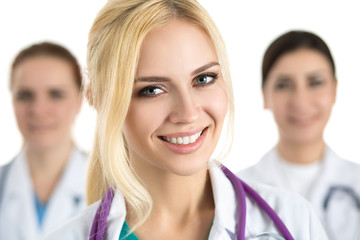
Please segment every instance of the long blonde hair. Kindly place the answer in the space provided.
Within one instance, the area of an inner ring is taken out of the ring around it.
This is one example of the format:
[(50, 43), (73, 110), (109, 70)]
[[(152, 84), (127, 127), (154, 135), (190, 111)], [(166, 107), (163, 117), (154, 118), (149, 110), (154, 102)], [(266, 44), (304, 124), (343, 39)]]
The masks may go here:
[(99, 13), (94, 22), (89, 34), (87, 61), (90, 84), (88, 96), (89, 102), (98, 110), (97, 125), (94, 146), (91, 156), (87, 179), (87, 202), (90, 204), (100, 199), (109, 187), (119, 190), (123, 195), (137, 222), (134, 228), (142, 224), (150, 214), (152, 206), (152, 199), (130, 166), (128, 152), (122, 130), (131, 100), (132, 90), (139, 58), (140, 49), (145, 36), (154, 29), (164, 25), (172, 19), (177, 18), (192, 23), (206, 32), (212, 41), (221, 65), (222, 73), (226, 85), (228, 96), (228, 118), (232, 127), (234, 108), (231, 81), (227, 55), (221, 35), (206, 10), (202, 8), (196, 0), (109, 0)]

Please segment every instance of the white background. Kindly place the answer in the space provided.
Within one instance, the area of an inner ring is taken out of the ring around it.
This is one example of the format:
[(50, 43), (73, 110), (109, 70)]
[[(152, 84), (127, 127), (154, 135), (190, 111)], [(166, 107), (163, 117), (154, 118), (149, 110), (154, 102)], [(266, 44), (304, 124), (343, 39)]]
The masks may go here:
[[(263, 52), (271, 41), (279, 35), (291, 29), (300, 29), (312, 31), (321, 36), (329, 45), (336, 62), (338, 82), (338, 98), (325, 134), (327, 143), (342, 157), (360, 163), (359, 139), (360, 133), (360, 83), (359, 74), (360, 64), (359, 60), (360, 52), (360, 8), (355, 1), (308, 0), (304, 1), (276, 0), (200, 0), (201, 4), (209, 11), (221, 31), (226, 42), (231, 64), (236, 106), (235, 139), (232, 150), (225, 163), (232, 171), (237, 171), (258, 161), (260, 157), (277, 142), (277, 131), (270, 112), (263, 110), (262, 102), (260, 69)], [(22, 141), (15, 122), (11, 104), (11, 98), (8, 88), (10, 63), (20, 49), (33, 43), (47, 40), (62, 44), (73, 52), (83, 67), (85, 66), (87, 35), (91, 25), (97, 13), (106, 1), (102, 0), (13, 0), (0, 2), (0, 154), (0, 164), (7, 162), (20, 150)], [(85, 102), (74, 126), (74, 137), (79, 147), (88, 152), (91, 148), (96, 114)]]

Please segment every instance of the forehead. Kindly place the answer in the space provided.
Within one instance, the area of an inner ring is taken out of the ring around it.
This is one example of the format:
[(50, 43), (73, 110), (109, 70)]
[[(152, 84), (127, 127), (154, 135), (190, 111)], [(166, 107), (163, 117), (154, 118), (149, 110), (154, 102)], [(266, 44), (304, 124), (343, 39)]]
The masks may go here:
[(12, 83), (12, 87), (20, 86), (30, 88), (38, 88), (42, 86), (44, 87), (48, 86), (65, 85), (73, 84), (74, 80), (72, 69), (70, 64), (63, 60), (59, 58), (50, 56), (37, 56), (26, 59), (14, 68)]
[(192, 71), (200, 66), (212, 61), (218, 62), (215, 50), (211, 41), (207, 34), (200, 28), (192, 24), (182, 20), (174, 19), (165, 25), (150, 32), (144, 39), (140, 53), (140, 57), (137, 72), (138, 77), (143, 75), (152, 74), (175, 74), (180, 71), (185, 72)]
[(279, 72), (277, 71), (296, 74), (297, 73), (316, 71), (331, 71), (331, 64), (327, 58), (323, 54), (316, 50), (306, 48), (302, 48), (294, 51), (288, 52), (281, 56), (276, 62), (272, 68), (271, 72)]

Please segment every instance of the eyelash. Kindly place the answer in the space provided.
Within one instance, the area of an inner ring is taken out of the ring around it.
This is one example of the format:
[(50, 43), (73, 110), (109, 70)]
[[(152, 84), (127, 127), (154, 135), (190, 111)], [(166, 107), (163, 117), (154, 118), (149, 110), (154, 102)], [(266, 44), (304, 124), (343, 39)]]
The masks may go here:
[(219, 77), (219, 74), (218, 73), (208, 72), (209, 73), (202, 74), (198, 76), (194, 79), (194, 82), (197, 82), (195, 81), (201, 78), (207, 77), (211, 77), (212, 79), (208, 82), (204, 84), (199, 84), (196, 86), (203, 87), (204, 87), (214, 84)]
[(146, 94), (146, 91), (151, 90), (161, 89), (159, 90), (164, 91), (162, 88), (164, 87), (157, 85), (150, 85), (152, 86), (148, 86), (144, 88), (143, 88), (139, 91), (137, 95), (140, 97), (155, 97), (159, 95), (159, 94), (152, 95)]
[[(211, 85), (214, 84), (219, 77), (219, 74), (217, 73), (209, 72), (197, 76), (194, 78), (193, 83), (194, 87), (206, 87)], [(151, 86), (147, 86), (138, 91), (137, 95), (138, 97), (149, 98), (156, 97), (160, 95), (161, 95), (161, 93), (150, 95), (146, 93), (146, 91), (151, 90), (161, 90), (162, 92), (166, 92), (165, 91), (161, 85), (149, 85)], [(196, 83), (197, 80), (201, 78), (208, 78), (206, 77), (211, 77), (212, 79), (207, 82), (203, 84)]]

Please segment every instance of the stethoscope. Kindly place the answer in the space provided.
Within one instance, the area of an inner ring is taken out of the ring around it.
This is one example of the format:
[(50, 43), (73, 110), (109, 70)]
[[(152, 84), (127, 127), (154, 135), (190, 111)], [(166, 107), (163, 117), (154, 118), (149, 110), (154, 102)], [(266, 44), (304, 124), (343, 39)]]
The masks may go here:
[[(329, 204), (330, 206), (331, 199), (335, 199), (335, 194), (340, 193), (344, 194), (350, 198), (355, 206), (358, 212), (358, 218), (359, 218), (357, 222), (360, 222), (360, 198), (356, 192), (351, 188), (347, 186), (343, 186), (339, 185), (340, 186), (334, 186), (330, 187), (326, 195), (325, 196), (323, 203), (324, 217), (324, 226), (328, 235), (330, 239), (335, 239), (334, 234), (330, 226), (328, 214)], [(359, 230), (355, 230), (354, 238), (352, 239), (359, 239)]]
[[(270, 237), (277, 240), (294, 240), (294, 239), (282, 221), (273, 209), (268, 205), (264, 199), (249, 186), (237, 177), (228, 169), (222, 165), (221, 168), (224, 173), (231, 182), (235, 190), (237, 201), (238, 206), (240, 206), (238, 212), (238, 223), (236, 228), (237, 240), (245, 240), (246, 211), (246, 195), (254, 200), (258, 205), (268, 216), (273, 222), (276, 227), (282, 236), (278, 234), (265, 232), (257, 235), (251, 239), (260, 239), (263, 237), (267, 237), (267, 240)], [(109, 215), (111, 204), (114, 194), (113, 188), (109, 188), (101, 200), (101, 202), (96, 212), (92, 225), (89, 240), (104, 240), (106, 235), (107, 225), (107, 218)]]

